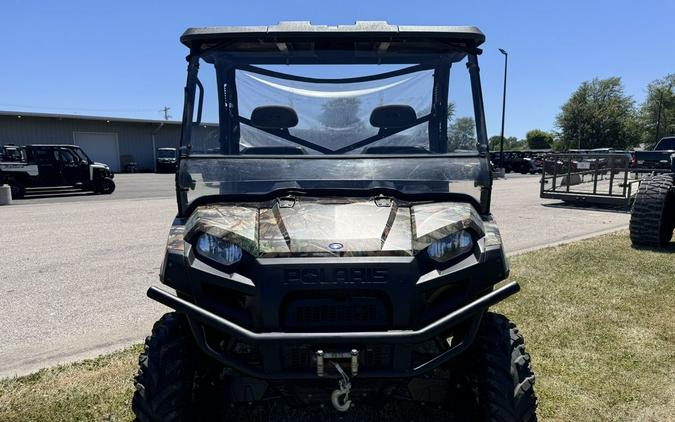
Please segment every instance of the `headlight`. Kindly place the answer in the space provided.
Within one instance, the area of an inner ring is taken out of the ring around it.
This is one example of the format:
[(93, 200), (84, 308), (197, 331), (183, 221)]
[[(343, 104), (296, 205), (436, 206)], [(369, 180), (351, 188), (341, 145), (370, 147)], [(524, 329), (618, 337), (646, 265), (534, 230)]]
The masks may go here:
[(231, 265), (241, 260), (242, 256), (242, 251), (240, 247), (228, 241), (211, 235), (206, 233), (202, 233), (197, 240), (196, 245), (198, 253), (203, 256), (225, 265)]
[(452, 258), (467, 252), (473, 248), (473, 239), (470, 233), (464, 230), (452, 234), (442, 239), (434, 241), (428, 246), (427, 251), (429, 257), (439, 262), (446, 262)]

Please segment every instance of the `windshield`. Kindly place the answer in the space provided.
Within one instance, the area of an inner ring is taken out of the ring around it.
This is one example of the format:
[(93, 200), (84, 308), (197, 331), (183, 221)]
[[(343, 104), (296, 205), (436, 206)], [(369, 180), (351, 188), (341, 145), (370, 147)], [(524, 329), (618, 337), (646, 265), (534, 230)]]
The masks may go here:
[(199, 57), (198, 74), (194, 76), (193, 104), (188, 113), (188, 130), (183, 130), (182, 145), (186, 147), (181, 160), (179, 181), (185, 205), (204, 195), (268, 194), (286, 188), (305, 190), (334, 189), (367, 190), (381, 188), (413, 194), (434, 193), (462, 193), (481, 203), (481, 189), (490, 186), (485, 139), (479, 139), (482, 104), (477, 114), (473, 107), (480, 90), (470, 77), (467, 55), (429, 55), (414, 63), (391, 64), (335, 63), (331, 62), (275, 64), (260, 63), (254, 66), (225, 53), (214, 51)]
[(88, 156), (84, 153), (84, 151), (78, 148), (74, 148), (70, 150), (72, 151), (77, 155), (79, 159), (83, 161), (89, 162), (91, 161)]
[(675, 150), (675, 137), (670, 137), (672, 138), (662, 138), (658, 143), (655, 149), (656, 150)]
[[(305, 154), (356, 154), (367, 153), (378, 147), (387, 146), (404, 146), (425, 149), (428, 145), (427, 121), (430, 112), (433, 77), (433, 70), (423, 70), (398, 76), (362, 82), (319, 83), (284, 79), (247, 71), (237, 72), (236, 81), (238, 100), (238, 113), (241, 119), (240, 148), (246, 152), (248, 148), (271, 146), (297, 146)], [(298, 123), (288, 129), (288, 134), (260, 130), (251, 119), (254, 109), (268, 105), (285, 105), (297, 113)], [(370, 119), (372, 112), (378, 107), (392, 104), (408, 106), (414, 112), (413, 119), (385, 136), (378, 136), (381, 129), (372, 125)]]

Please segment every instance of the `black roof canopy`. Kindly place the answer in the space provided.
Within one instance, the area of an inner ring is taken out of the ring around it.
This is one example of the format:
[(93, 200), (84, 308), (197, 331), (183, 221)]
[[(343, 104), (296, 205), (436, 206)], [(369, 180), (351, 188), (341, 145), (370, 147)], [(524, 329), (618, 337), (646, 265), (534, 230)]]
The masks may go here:
[[(412, 26), (392, 25), (380, 21), (357, 22), (352, 25), (316, 25), (303, 21), (290, 21), (271, 26), (230, 26), (222, 27), (190, 28), (181, 37), (181, 42), (196, 52), (211, 50), (225, 51), (234, 55), (253, 55), (273, 60), (299, 59), (298, 55), (307, 58), (306, 52), (331, 51), (357, 51), (382, 57), (432, 53), (436, 54), (459, 53), (480, 53), (478, 46), (484, 42), (485, 36), (478, 28), (470, 26)], [(358, 58), (365, 59), (365, 55)]]

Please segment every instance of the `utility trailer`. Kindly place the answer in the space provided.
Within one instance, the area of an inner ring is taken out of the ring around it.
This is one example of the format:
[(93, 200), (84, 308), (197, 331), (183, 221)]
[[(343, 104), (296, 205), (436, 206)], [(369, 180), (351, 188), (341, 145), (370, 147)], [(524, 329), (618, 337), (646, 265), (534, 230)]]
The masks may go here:
[(630, 208), (641, 180), (649, 176), (670, 171), (665, 169), (635, 168), (632, 154), (627, 151), (596, 152), (592, 151), (577, 151), (579, 152), (557, 153), (547, 154), (544, 158), (540, 188), (540, 198), (556, 199), (571, 203), (592, 204)]
[(668, 156), (669, 166), (662, 165), (662, 159), (655, 161), (660, 163), (657, 168), (646, 168), (644, 163), (638, 164), (635, 153), (623, 151), (603, 152), (584, 151), (578, 152), (549, 154), (545, 156), (540, 184), (540, 198), (556, 199), (571, 203), (600, 205), (621, 207), (631, 211), (630, 235), (633, 246), (664, 247), (672, 238), (675, 227), (675, 153)]

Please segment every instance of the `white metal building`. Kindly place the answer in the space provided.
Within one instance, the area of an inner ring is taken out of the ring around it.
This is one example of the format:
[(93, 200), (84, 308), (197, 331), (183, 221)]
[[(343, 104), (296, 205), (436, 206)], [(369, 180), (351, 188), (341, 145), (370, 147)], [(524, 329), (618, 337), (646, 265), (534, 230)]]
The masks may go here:
[(114, 172), (121, 172), (127, 163), (136, 161), (139, 171), (154, 171), (156, 149), (163, 147), (178, 147), (180, 138), (180, 121), (149, 120), (125, 118), (22, 112), (10, 111), (0, 111), (0, 144), (14, 144), (19, 145), (52, 143), (59, 144), (75, 144), (81, 146), (92, 159), (109, 165)]

